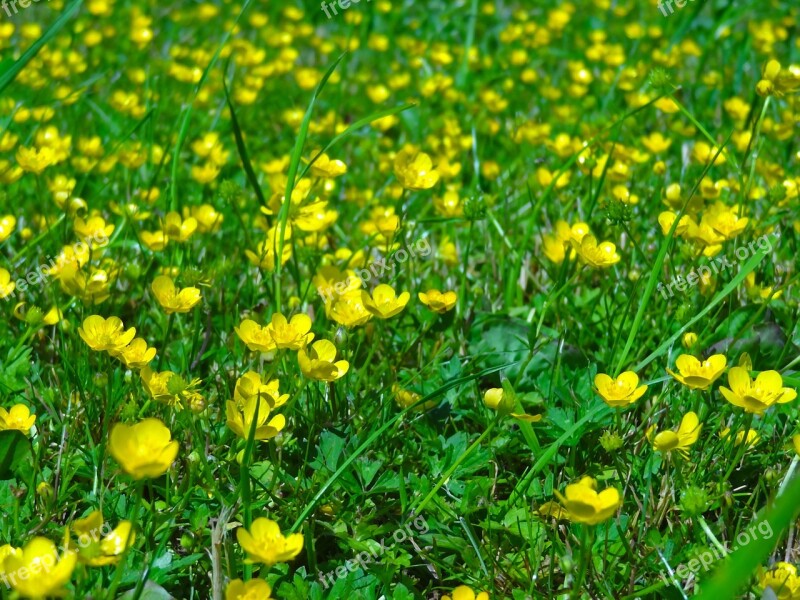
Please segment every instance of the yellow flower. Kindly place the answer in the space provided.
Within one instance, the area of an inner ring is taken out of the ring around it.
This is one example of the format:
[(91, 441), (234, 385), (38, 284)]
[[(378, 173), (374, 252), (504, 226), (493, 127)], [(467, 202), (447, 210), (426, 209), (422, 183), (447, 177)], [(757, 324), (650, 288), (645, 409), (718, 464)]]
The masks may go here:
[(146, 367), (153, 359), (157, 352), (155, 348), (148, 348), (146, 340), (139, 338), (134, 338), (132, 342), (112, 355), (118, 358), (128, 369), (140, 369)]
[(179, 447), (178, 441), (171, 441), (171, 432), (159, 419), (149, 418), (133, 425), (128, 425), (120, 423), (115, 424), (110, 432), (109, 447), (110, 453), (120, 465), (124, 471), (135, 479), (152, 478), (162, 476), (168, 470), (176, 458)]
[(4, 562), (7, 557), (12, 555), (19, 558), (23, 556), (22, 549), (14, 547), (8, 544), (4, 544), (6, 545), (0, 546), (0, 582), (7, 582), (3, 577), (6, 573), (4, 569)]
[(167, 214), (162, 227), (164, 235), (171, 240), (182, 242), (187, 241), (194, 233), (198, 226), (197, 220), (193, 217), (182, 219), (179, 213), (172, 211)]
[(797, 396), (796, 391), (790, 388), (783, 387), (782, 377), (778, 372), (773, 370), (761, 372), (753, 382), (746, 369), (737, 366), (731, 368), (728, 374), (728, 381), (730, 389), (720, 385), (720, 392), (727, 401), (736, 406), (743, 408), (746, 412), (760, 415), (774, 404), (780, 404), (793, 401)]
[(13, 312), (14, 316), (22, 321), (34, 326), (46, 325), (50, 326), (55, 325), (63, 319), (63, 314), (55, 305), (45, 312), (38, 307), (34, 306), (29, 310), (25, 310), (26, 302), (20, 302), (15, 305)]
[(682, 344), (685, 349), (690, 349), (694, 346), (697, 341), (698, 337), (696, 333), (692, 332), (686, 332), (682, 337)]
[[(17, 592), (24, 596), (37, 599), (41, 599), (46, 597), (63, 595), (63, 588), (68, 583), (77, 562), (77, 554), (73, 551), (66, 551), (59, 557), (56, 546), (51, 540), (41, 537), (35, 537), (22, 549), (21, 553), (12, 553), (6, 556), (3, 562), (3, 569), (6, 575), (6, 579)], [(28, 575), (23, 577), (23, 572)]]
[(293, 315), (291, 320), (287, 321), (286, 317), (279, 313), (272, 314), (271, 323), (266, 326), (274, 342), (276, 348), (281, 349), (285, 349), (298, 350), (304, 347), (313, 340), (314, 334), (309, 332), (311, 328), (312, 322), (308, 315), (301, 313)]
[(534, 422), (538, 422), (542, 420), (542, 415), (530, 415), (523, 413), (517, 413), (511, 412), (515, 408), (513, 399), (507, 397), (503, 388), (490, 388), (485, 391), (483, 397), (484, 404), (491, 409), (497, 411), (501, 414), (510, 416), (518, 420), (530, 423)]
[(595, 525), (612, 517), (622, 504), (622, 500), (619, 491), (615, 488), (607, 488), (598, 494), (596, 480), (586, 475), (578, 483), (567, 485), (563, 496), (557, 489), (555, 493), (573, 522)]
[(400, 184), (405, 188), (412, 191), (429, 189), (433, 187), (438, 183), (440, 176), (438, 172), (433, 167), (432, 159), (428, 154), (421, 152), (409, 147), (402, 150), (396, 155), (394, 163), (394, 172)]
[(102, 536), (104, 529), (104, 523), (102, 513), (96, 509), (85, 518), (76, 520), (73, 524), (73, 529), (78, 536), (78, 557), (80, 562), (92, 566), (102, 566), (118, 563), (127, 547), (131, 546), (135, 540), (135, 536), (131, 522), (126, 520), (119, 523), (117, 527), (106, 535)]
[(279, 389), (279, 382), (276, 378), (264, 384), (260, 375), (253, 371), (248, 371), (241, 376), (237, 381), (234, 392), (234, 400), (239, 408), (243, 407), (247, 402), (256, 397), (266, 400), (271, 409), (281, 406), (289, 399), (289, 394), (285, 394), (281, 395)]
[(643, 137), (642, 140), (643, 145), (651, 152), (655, 154), (659, 154), (669, 149), (673, 141), (667, 138), (666, 138), (659, 132), (654, 132), (648, 136)]
[(168, 243), (169, 239), (163, 231), (149, 232), (151, 231), (142, 231), (140, 234), (140, 240), (150, 251), (157, 252), (163, 250)]
[(769, 60), (765, 66), (762, 75), (762, 79), (757, 83), (756, 88), (757, 93), (762, 96), (766, 96), (773, 95), (779, 98), (787, 93), (791, 93), (800, 90), (800, 75), (788, 69), (783, 69), (780, 63), (775, 60)]
[[(275, 270), (275, 259), (277, 255), (279, 245), (280, 235), (279, 224), (268, 229), (266, 240), (258, 244), (256, 248), (256, 252), (249, 250), (245, 250), (245, 254), (250, 262), (254, 265), (264, 270), (271, 271)], [(292, 257), (292, 245), (291, 240), (292, 234), (292, 230), (291, 226), (287, 224), (284, 234), (284, 244), (281, 255), (281, 265), (285, 264)]]
[(453, 291), (447, 291), (443, 293), (436, 289), (432, 289), (425, 293), (418, 293), (419, 300), (431, 310), (440, 314), (446, 313), (455, 306), (457, 299), (457, 294)]
[(326, 305), (326, 311), (327, 315), (341, 325), (350, 328), (359, 326), (364, 324), (372, 318), (372, 314), (367, 309), (362, 299), (362, 291), (357, 289), (352, 291), (347, 292), (336, 298), (330, 303)]
[(13, 233), (17, 223), (16, 218), (12, 215), (7, 215), (0, 218), (0, 243), (4, 242)]
[(15, 287), (15, 283), (11, 281), (11, 277), (9, 272), (5, 268), (0, 268), (0, 299), (3, 299), (10, 295), (14, 292)]
[(347, 167), (345, 163), (337, 159), (331, 160), (329, 156), (323, 153), (317, 159), (310, 168), (312, 175), (324, 178), (335, 178), (347, 173)]
[[(740, 446), (744, 441), (747, 447), (752, 447), (761, 439), (757, 431), (753, 429), (748, 429), (746, 433), (746, 440), (744, 430), (738, 432), (735, 437), (734, 446)], [(725, 428), (719, 434), (721, 439), (728, 439), (730, 436), (730, 428)]]
[(170, 277), (163, 275), (156, 277), (152, 284), (151, 288), (156, 299), (167, 314), (178, 313), (186, 313), (199, 303), (202, 298), (200, 290), (194, 287), (189, 287), (178, 290)]
[(272, 600), (271, 592), (272, 590), (268, 583), (262, 579), (253, 579), (245, 583), (240, 579), (231, 580), (226, 589), (225, 600)]
[(627, 371), (622, 373), (615, 379), (604, 373), (599, 373), (594, 377), (595, 390), (603, 399), (607, 404), (613, 408), (622, 408), (628, 406), (636, 401), (648, 390), (646, 385), (638, 386), (639, 379), (636, 373), (632, 371)]
[(267, 353), (275, 351), (277, 347), (273, 338), (270, 325), (263, 327), (251, 319), (245, 319), (239, 326), (234, 328), (238, 336), (247, 346), (252, 351), (263, 352)]
[[(420, 394), (410, 390), (405, 389), (396, 383), (392, 386), (392, 391), (396, 402), (403, 410), (415, 404), (423, 397)], [(438, 402), (435, 400), (429, 400), (416, 407), (415, 411), (422, 411), (429, 410), (437, 406)]]
[(48, 147), (44, 147), (39, 149), (33, 148), (28, 148), (20, 146), (16, 153), (16, 159), (18, 164), (24, 171), (39, 174), (56, 162), (56, 156), (54, 150)]
[(688, 458), (688, 448), (697, 441), (702, 426), (699, 422), (698, 416), (693, 412), (688, 412), (682, 419), (679, 428), (677, 432), (669, 431), (663, 431), (653, 436), (655, 426), (650, 427), (646, 434), (647, 439), (652, 443), (654, 450), (664, 453), (666, 453), (676, 449), (684, 458)]
[[(198, 226), (197, 230), (201, 233), (206, 233), (215, 232), (219, 230), (224, 219), (223, 215), (216, 211), (214, 207), (208, 204), (201, 204), (203, 205), (191, 207), (191, 216), (196, 219)], [(187, 209), (184, 209), (186, 217)]]
[(345, 360), (335, 361), (337, 351), (335, 345), (331, 342), (327, 340), (319, 340), (312, 345), (308, 354), (305, 349), (300, 349), (298, 353), (298, 363), (303, 374), (307, 377), (317, 380), (332, 382), (337, 380), (346, 374), (349, 368), (349, 363)]
[(268, 421), (271, 411), (270, 402), (258, 396), (254, 396), (241, 405), (237, 402), (230, 400), (226, 402), (227, 425), (238, 437), (248, 440), (256, 415), (256, 407), (258, 412), (254, 436), (254, 440), (267, 440), (275, 437), (285, 426), (286, 422), (284, 415), (277, 415)]
[(31, 414), (29, 409), (25, 404), (18, 403), (11, 407), (10, 411), (0, 407), (0, 431), (9, 430), (17, 430), (27, 435), (34, 424), (36, 420), (36, 416)]
[(390, 286), (386, 284), (379, 284), (373, 291), (372, 296), (366, 291), (361, 291), (361, 298), (364, 306), (369, 313), (382, 319), (388, 319), (398, 314), (404, 309), (410, 298), (409, 292), (404, 292), (397, 296), (395, 290)]
[(771, 589), (779, 600), (797, 600), (800, 596), (800, 577), (797, 576), (797, 572), (794, 565), (784, 562), (777, 562), (767, 572), (760, 568), (759, 581), (759, 586), (765, 590), (768, 588)]
[(99, 216), (95, 216), (85, 220), (80, 217), (76, 217), (73, 224), (73, 228), (75, 232), (81, 239), (93, 241), (99, 243), (110, 238), (115, 228), (113, 224), (106, 225), (105, 220)]
[(237, 530), (237, 540), (247, 555), (246, 564), (260, 563), (269, 566), (281, 562), (287, 562), (297, 556), (303, 548), (304, 535), (295, 533), (284, 537), (281, 533), (277, 523), (264, 517), (254, 520), (249, 531), (242, 527)]
[(594, 236), (586, 234), (579, 243), (573, 242), (574, 248), (582, 262), (594, 268), (605, 268), (613, 265), (620, 261), (620, 257), (616, 251), (616, 246), (610, 242), (603, 242), (599, 244)]
[(154, 372), (149, 366), (145, 365), (140, 372), (140, 376), (143, 385), (147, 391), (154, 400), (165, 402), (172, 404), (177, 401), (175, 394), (169, 391), (169, 381), (176, 375), (173, 371)]
[(553, 501), (549, 501), (542, 504), (537, 511), (540, 517), (544, 518), (549, 517), (559, 520), (569, 520), (569, 513), (559, 504)]
[(726, 356), (719, 354), (713, 355), (701, 362), (692, 355), (681, 354), (676, 361), (676, 366), (680, 374), (678, 374), (669, 369), (666, 371), (677, 380), (691, 389), (706, 390), (723, 373), (726, 367), (727, 361)]
[(79, 335), (91, 349), (99, 352), (104, 351), (111, 353), (119, 353), (135, 338), (136, 328), (131, 328), (125, 332), (123, 322), (117, 317), (111, 317), (105, 319), (97, 315), (92, 315), (85, 319), (82, 326), (78, 330)]
[(448, 595), (443, 595), (442, 600), (489, 600), (489, 594), (485, 591), (477, 594), (468, 586), (463, 585), (455, 588), (452, 593), (452, 596)]

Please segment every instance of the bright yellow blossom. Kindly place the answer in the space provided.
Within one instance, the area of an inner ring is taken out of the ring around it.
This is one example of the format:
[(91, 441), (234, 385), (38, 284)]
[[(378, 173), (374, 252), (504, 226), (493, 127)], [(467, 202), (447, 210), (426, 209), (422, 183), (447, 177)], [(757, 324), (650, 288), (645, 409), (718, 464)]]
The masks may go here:
[(345, 360), (335, 361), (337, 351), (335, 345), (331, 342), (327, 340), (319, 340), (311, 345), (308, 350), (301, 348), (298, 352), (298, 363), (303, 374), (307, 377), (317, 380), (330, 382), (338, 380), (346, 374), (349, 368), (349, 363)]
[(639, 379), (636, 373), (632, 371), (628, 371), (621, 374), (615, 379), (604, 373), (598, 373), (594, 379), (595, 390), (603, 399), (607, 404), (613, 408), (623, 408), (633, 403), (641, 397), (647, 391), (647, 386), (643, 385), (639, 386)]
[(622, 504), (622, 499), (619, 492), (616, 488), (607, 488), (598, 494), (596, 480), (586, 475), (577, 483), (567, 485), (563, 496), (559, 491), (555, 490), (556, 495), (567, 512), (571, 521), (591, 525), (596, 525), (612, 517)]
[(373, 315), (383, 319), (388, 319), (398, 314), (404, 309), (410, 298), (409, 292), (403, 292), (398, 296), (393, 288), (386, 284), (378, 284), (371, 295), (365, 291), (361, 291), (361, 300), (366, 310)]
[(151, 289), (157, 301), (167, 314), (188, 312), (201, 301), (202, 297), (199, 289), (194, 287), (189, 287), (181, 289), (177, 289), (172, 279), (164, 274), (155, 278), (151, 286)]
[(726, 356), (719, 354), (713, 355), (702, 362), (691, 355), (681, 354), (676, 361), (676, 366), (679, 372), (678, 374), (669, 369), (666, 370), (677, 380), (691, 389), (706, 390), (723, 373), (726, 367), (727, 361)]
[(781, 404), (793, 401), (797, 396), (797, 392), (793, 389), (784, 387), (781, 375), (776, 371), (772, 370), (762, 372), (753, 380), (746, 369), (737, 366), (730, 369), (728, 375), (728, 381), (730, 388), (720, 386), (720, 392), (726, 400), (735, 406), (743, 408), (746, 412), (760, 415), (774, 404)]
[(297, 556), (302, 551), (304, 538), (302, 534), (294, 533), (284, 537), (281, 533), (277, 523), (269, 519), (261, 517), (253, 521), (249, 531), (243, 527), (237, 529), (237, 540), (247, 555), (246, 562), (250, 564), (259, 563), (270, 566), (280, 562), (288, 562)]
[(115, 424), (111, 430), (109, 441), (109, 451), (125, 472), (135, 479), (152, 478), (161, 476), (168, 470), (176, 458), (179, 448), (178, 442), (171, 440), (171, 432), (159, 419), (149, 418), (133, 425), (128, 425), (120, 423)]

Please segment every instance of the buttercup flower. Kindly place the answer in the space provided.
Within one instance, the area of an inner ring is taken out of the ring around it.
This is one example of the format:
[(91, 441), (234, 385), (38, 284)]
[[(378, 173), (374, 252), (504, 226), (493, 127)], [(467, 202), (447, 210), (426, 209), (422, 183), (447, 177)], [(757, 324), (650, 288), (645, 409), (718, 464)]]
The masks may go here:
[[(748, 429), (745, 437), (745, 431), (743, 430), (737, 432), (734, 441), (734, 446), (740, 446), (744, 441), (748, 447), (751, 447), (758, 443), (760, 437), (757, 431), (753, 429)], [(724, 428), (720, 433), (720, 439), (728, 439), (730, 436), (730, 428)]]
[[(43, 599), (49, 596), (58, 596), (63, 595), (63, 588), (68, 583), (77, 562), (77, 554), (73, 551), (66, 551), (60, 557), (55, 544), (49, 539), (42, 537), (35, 537), (25, 545), (21, 552), (8, 553), (3, 562), (3, 569), (7, 575), (17, 574), (17, 577), (8, 577), (6, 581), (10, 583), (14, 590), (26, 597), (37, 599)], [(28, 577), (22, 577), (20, 573), (28, 573)]]
[(444, 314), (455, 306), (457, 299), (457, 294), (453, 291), (447, 291), (443, 293), (435, 289), (431, 289), (426, 293), (419, 292), (418, 296), (421, 302), (427, 306), (431, 310), (440, 314)]
[(274, 379), (264, 384), (260, 375), (253, 371), (248, 371), (238, 378), (234, 393), (234, 400), (239, 408), (241, 408), (252, 399), (256, 397), (266, 400), (271, 409), (281, 406), (289, 399), (289, 394), (285, 394), (281, 395), (279, 391), (279, 379)]
[(5, 268), (0, 268), (0, 299), (3, 299), (10, 295), (14, 292), (15, 287), (15, 283), (11, 281), (11, 277), (9, 272)]
[(339, 379), (346, 374), (349, 368), (349, 363), (345, 360), (335, 361), (337, 351), (335, 345), (331, 342), (327, 340), (319, 340), (310, 347), (307, 353), (305, 348), (298, 351), (298, 362), (302, 372), (307, 377), (318, 380), (331, 382)]
[(78, 333), (91, 349), (97, 351), (107, 351), (111, 353), (118, 353), (135, 338), (136, 328), (131, 328), (126, 331), (122, 322), (118, 317), (111, 317), (105, 319), (97, 315), (93, 315), (86, 318), (83, 322), (83, 326), (78, 329)]
[(227, 426), (242, 439), (248, 439), (256, 417), (256, 408), (258, 408), (257, 422), (255, 421), (255, 428), (254, 439), (262, 441), (274, 438), (285, 426), (286, 422), (283, 415), (277, 415), (269, 419), (271, 410), (270, 403), (266, 400), (254, 395), (241, 406), (235, 401), (226, 401)]
[(200, 290), (194, 287), (189, 287), (178, 290), (170, 277), (162, 275), (157, 277), (152, 283), (151, 288), (157, 301), (167, 314), (188, 312), (199, 303), (202, 298)]
[(31, 414), (29, 408), (25, 405), (20, 403), (11, 407), (9, 411), (0, 407), (0, 431), (9, 430), (17, 430), (27, 435), (34, 424), (36, 420), (36, 416)]
[(143, 338), (134, 338), (132, 342), (114, 354), (114, 356), (124, 363), (127, 368), (134, 369), (140, 369), (145, 367), (152, 361), (156, 354), (156, 349), (152, 347), (148, 348), (147, 343)]
[(779, 600), (797, 600), (800, 596), (800, 577), (798, 577), (796, 567), (790, 563), (782, 562), (777, 562), (768, 570), (760, 569), (759, 580), (759, 586), (765, 590), (770, 588)]
[(226, 591), (225, 600), (270, 600), (274, 597), (271, 596), (272, 589), (264, 579), (253, 579), (245, 583), (240, 579), (234, 579), (228, 584)]
[(525, 413), (517, 413), (511, 412), (515, 407), (515, 402), (513, 398), (508, 396), (503, 388), (490, 388), (485, 391), (483, 397), (484, 404), (489, 408), (498, 412), (503, 415), (507, 415), (518, 420), (530, 423), (535, 422), (542, 421), (543, 415), (529, 415)]
[(585, 235), (579, 243), (573, 242), (573, 246), (582, 262), (594, 268), (606, 268), (615, 264), (620, 261), (620, 257), (616, 250), (616, 246), (610, 242), (603, 242), (598, 244), (596, 238), (591, 235)]
[(12, 215), (7, 215), (0, 217), (0, 243), (4, 242), (5, 240), (9, 238), (14, 231), (17, 222), (15, 217)]
[(281, 349), (285, 349), (298, 350), (304, 347), (313, 340), (314, 334), (309, 332), (311, 328), (312, 322), (308, 315), (301, 313), (293, 315), (289, 321), (281, 313), (275, 313), (272, 317), (270, 325), (267, 326), (272, 337), (276, 348)]
[(394, 171), (398, 180), (403, 187), (410, 190), (423, 190), (432, 188), (438, 183), (440, 175), (433, 167), (432, 159), (428, 154), (416, 151), (410, 148), (406, 148), (397, 153), (394, 163)]
[(379, 284), (373, 291), (372, 296), (365, 291), (361, 291), (361, 298), (364, 306), (369, 313), (382, 319), (388, 319), (398, 314), (404, 309), (410, 298), (410, 293), (404, 292), (397, 296), (395, 291), (391, 286), (384, 284)]
[(486, 592), (480, 592), (476, 594), (471, 588), (465, 585), (456, 587), (453, 591), (451, 595), (444, 595), (441, 600), (489, 600), (489, 594)]
[(326, 305), (326, 311), (329, 317), (338, 323), (346, 327), (351, 328), (359, 326), (364, 324), (372, 318), (372, 314), (366, 309), (361, 290), (355, 290), (346, 293), (332, 300), (330, 304)]
[(131, 521), (121, 521), (115, 529), (103, 536), (104, 522), (102, 514), (99, 510), (95, 510), (86, 517), (74, 522), (72, 528), (78, 536), (78, 558), (81, 563), (93, 566), (101, 566), (118, 563), (126, 549), (132, 545), (135, 540), (135, 536)]
[(179, 447), (178, 441), (171, 441), (171, 432), (159, 419), (149, 418), (133, 425), (128, 425), (120, 423), (115, 424), (111, 431), (109, 441), (109, 451), (125, 472), (135, 479), (152, 478), (161, 476), (168, 470), (176, 458)]
[(619, 491), (615, 488), (607, 488), (598, 494), (596, 479), (586, 476), (577, 483), (567, 485), (563, 495), (555, 489), (556, 495), (569, 515), (570, 521), (591, 525), (595, 525), (611, 518), (623, 503)]
[(746, 412), (760, 415), (774, 404), (781, 404), (793, 401), (797, 396), (796, 391), (790, 388), (783, 387), (782, 376), (776, 371), (763, 371), (753, 381), (746, 369), (737, 366), (731, 368), (728, 374), (730, 389), (720, 385), (720, 392), (727, 401), (736, 406), (743, 408)]
[(237, 529), (237, 540), (247, 554), (246, 563), (259, 563), (270, 566), (280, 562), (288, 562), (297, 556), (303, 548), (304, 535), (295, 533), (284, 537), (281, 533), (277, 523), (269, 519), (261, 517), (253, 521), (249, 531), (243, 527)]
[(677, 380), (691, 389), (705, 390), (724, 372), (727, 362), (726, 356), (719, 354), (713, 355), (702, 362), (691, 355), (681, 354), (676, 361), (676, 366), (680, 374), (676, 373), (669, 369), (666, 371)]
[(262, 352), (266, 353), (275, 351), (277, 348), (269, 326), (263, 327), (251, 319), (245, 319), (239, 326), (234, 328), (238, 336), (247, 346), (251, 351)]
[(637, 400), (648, 390), (646, 385), (639, 386), (639, 377), (632, 371), (628, 371), (621, 374), (615, 379), (604, 373), (599, 373), (594, 377), (595, 390), (603, 399), (607, 404), (613, 408), (623, 408), (633, 403)]
[(688, 448), (696, 442), (699, 436), (702, 426), (699, 422), (698, 416), (693, 412), (688, 412), (683, 417), (677, 432), (669, 431), (663, 431), (654, 436), (653, 435), (656, 426), (652, 426), (647, 432), (646, 436), (653, 446), (654, 450), (664, 453), (666, 453), (676, 449), (684, 458), (688, 458)]

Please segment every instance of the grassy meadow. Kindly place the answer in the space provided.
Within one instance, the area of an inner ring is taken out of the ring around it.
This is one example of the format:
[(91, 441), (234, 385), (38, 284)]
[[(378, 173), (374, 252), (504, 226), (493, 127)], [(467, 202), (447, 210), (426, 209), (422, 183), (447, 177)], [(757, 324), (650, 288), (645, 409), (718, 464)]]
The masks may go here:
[(661, 0), (335, 0), (218, 0), (163, 3), (123, 0), (2, 0), (0, 7), (0, 598), (95, 600), (550, 599), (799, 599), (800, 383), (800, 9), (794, 1)]

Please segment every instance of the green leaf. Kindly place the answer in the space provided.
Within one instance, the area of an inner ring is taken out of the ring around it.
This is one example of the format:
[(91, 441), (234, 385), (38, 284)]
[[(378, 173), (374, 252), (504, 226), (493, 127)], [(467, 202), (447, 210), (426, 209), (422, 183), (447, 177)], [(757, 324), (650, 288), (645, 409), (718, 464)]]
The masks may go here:
[(23, 468), (29, 468), (32, 462), (31, 446), (27, 437), (18, 430), (6, 430), (0, 432), (0, 480), (8, 480), (20, 476)]

